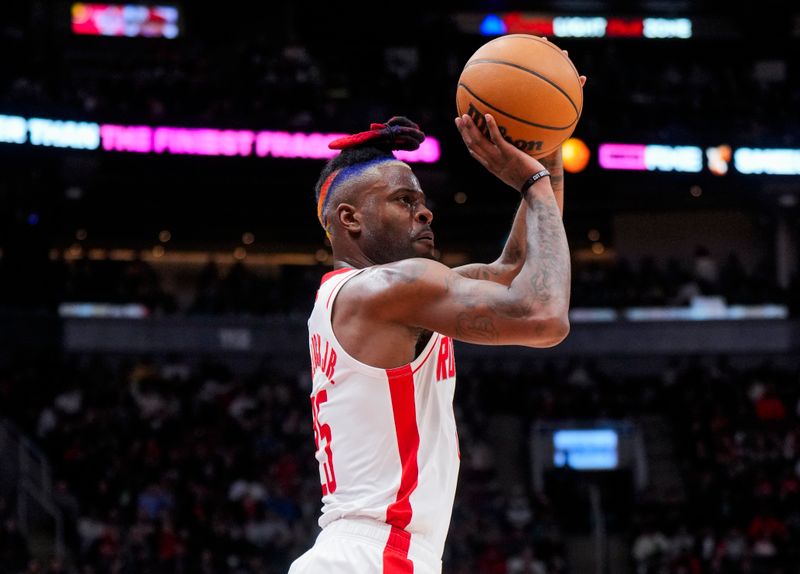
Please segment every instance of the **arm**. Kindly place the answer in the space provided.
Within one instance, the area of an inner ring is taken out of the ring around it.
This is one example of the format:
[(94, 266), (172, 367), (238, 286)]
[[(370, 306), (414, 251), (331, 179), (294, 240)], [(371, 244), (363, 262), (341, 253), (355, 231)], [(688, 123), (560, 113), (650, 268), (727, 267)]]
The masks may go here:
[(491, 281), (508, 286), (518, 274), (524, 262), (526, 251), (526, 243), (527, 227), (526, 220), (527, 204), (522, 200), (516, 213), (508, 239), (500, 256), (496, 261), (487, 264), (481, 263), (473, 263), (453, 268), (453, 271), (464, 277)]
[[(499, 258), (490, 264), (476, 263), (461, 266), (452, 270), (464, 277), (493, 281), (508, 286), (521, 269), (525, 258), (527, 228), (526, 227), (526, 206), (524, 200), (517, 211), (509, 237)], [(550, 181), (554, 196), (559, 212), (563, 218), (564, 188), (564, 174), (560, 147), (551, 154), (540, 160), (541, 165), (550, 171)]]
[(555, 199), (562, 217), (564, 208), (564, 173), (562, 155), (562, 148), (559, 146), (554, 152), (540, 160), (541, 164), (551, 173), (550, 181), (554, 194)]
[[(505, 285), (509, 285), (519, 272), (522, 266), (525, 255), (525, 206), (523, 202), (520, 206), (515, 217), (509, 237), (499, 258), (491, 263), (473, 263), (454, 268), (454, 271), (465, 277), (492, 281)], [(559, 146), (554, 152), (541, 159), (540, 163), (551, 173), (550, 181), (559, 210), (563, 218), (564, 204), (564, 173), (561, 147)], [(585, 84), (586, 76), (580, 76), (581, 85)], [(493, 167), (483, 164), (494, 174)]]
[[(467, 342), (492, 345), (515, 344), (536, 347), (553, 346), (565, 338), (569, 331), (568, 312), (570, 281), (570, 263), (568, 246), (561, 217), (549, 178), (542, 178), (527, 191), (521, 209), (525, 230), (523, 262), (518, 273), (507, 286), (491, 281), (466, 278), (433, 260), (411, 259), (372, 268), (361, 283), (364, 290), (360, 295), (365, 312), (380, 320), (439, 332)], [(499, 177), (517, 190), (529, 175), (542, 169), (542, 164), (502, 139), (494, 118), (487, 114), (487, 125), (492, 139), (472, 139), (477, 130), (470, 120), (470, 131), (462, 131), (471, 153), (482, 163), (490, 159), (504, 162)]]

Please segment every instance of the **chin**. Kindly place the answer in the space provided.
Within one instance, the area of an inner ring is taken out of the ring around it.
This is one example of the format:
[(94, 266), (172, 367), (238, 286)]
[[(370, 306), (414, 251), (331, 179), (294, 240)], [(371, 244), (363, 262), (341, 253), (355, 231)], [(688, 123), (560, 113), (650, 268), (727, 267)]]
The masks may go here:
[(422, 245), (418, 243), (413, 248), (414, 254), (410, 257), (419, 257), (431, 259), (436, 259), (434, 255), (435, 249), (432, 245)]

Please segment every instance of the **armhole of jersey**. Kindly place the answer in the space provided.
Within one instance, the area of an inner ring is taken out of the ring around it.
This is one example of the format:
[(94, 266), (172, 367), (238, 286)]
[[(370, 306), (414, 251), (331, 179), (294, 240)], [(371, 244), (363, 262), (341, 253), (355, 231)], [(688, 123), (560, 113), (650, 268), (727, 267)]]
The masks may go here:
[[(354, 358), (344, 347), (339, 340), (334, 330), (332, 315), (335, 301), (342, 287), (351, 279), (363, 271), (368, 268), (362, 268), (351, 274), (343, 274), (343, 277), (333, 277), (328, 281), (338, 281), (333, 286), (328, 294), (325, 294), (326, 299), (324, 313), (331, 336), (335, 345), (362, 373), (383, 379), (387, 376), (387, 372), (394, 369), (386, 369), (366, 364)], [(441, 338), (440, 334), (434, 332), (423, 351), (411, 362), (399, 368), (410, 366), (414, 374), (432, 353), (434, 347)]]
[(363, 374), (375, 378), (385, 378), (385, 370), (380, 368), (369, 365), (354, 358), (344, 347), (339, 340), (334, 330), (332, 316), (336, 299), (340, 291), (348, 281), (359, 274), (367, 268), (359, 269), (354, 272), (345, 274), (341, 277), (333, 277), (327, 281), (333, 282), (333, 285), (325, 296), (324, 308), (322, 310), (324, 319), (330, 332), (330, 336), (337, 350), (347, 358), (350, 364)]
[(332, 334), (333, 332), (332, 314), (336, 299), (340, 291), (349, 280), (363, 272), (367, 268), (363, 268), (351, 273), (345, 274), (341, 277), (334, 277), (329, 280), (335, 283), (327, 297), (325, 309), (325, 314), (330, 325)]

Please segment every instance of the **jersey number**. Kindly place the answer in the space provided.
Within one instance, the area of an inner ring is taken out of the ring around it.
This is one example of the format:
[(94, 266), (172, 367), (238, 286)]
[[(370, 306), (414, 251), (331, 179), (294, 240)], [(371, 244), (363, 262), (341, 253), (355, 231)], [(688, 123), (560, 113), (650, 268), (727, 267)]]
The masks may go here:
[(334, 493), (336, 489), (336, 480), (333, 465), (333, 458), (331, 448), (331, 443), (332, 439), (330, 426), (326, 423), (321, 425), (319, 422), (319, 415), (320, 405), (327, 401), (327, 391), (323, 389), (318, 392), (316, 396), (311, 397), (313, 420), (315, 445), (318, 452), (320, 448), (320, 441), (324, 440), (325, 444), (324, 449), (328, 461), (323, 463), (323, 470), (325, 475), (325, 479), (322, 483), (322, 496)]

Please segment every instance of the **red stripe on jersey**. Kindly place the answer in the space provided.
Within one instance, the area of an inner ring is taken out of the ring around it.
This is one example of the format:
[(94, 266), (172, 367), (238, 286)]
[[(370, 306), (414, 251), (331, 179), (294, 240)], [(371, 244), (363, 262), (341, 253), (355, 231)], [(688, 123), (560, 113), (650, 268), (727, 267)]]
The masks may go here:
[(326, 281), (331, 278), (339, 274), (352, 270), (352, 268), (342, 268), (340, 269), (334, 270), (326, 273), (322, 276), (320, 284), (321, 285)]
[(414, 569), (412, 561), (408, 557), (408, 553), (410, 546), (410, 533), (393, 526), (392, 527), (383, 554), (383, 574), (413, 574)]
[(412, 510), (409, 498), (418, 483), (418, 467), (417, 458), (419, 446), (419, 433), (417, 429), (413, 373), (409, 364), (405, 366), (386, 370), (388, 378), (397, 441), (402, 467), (400, 484), (395, 501), (387, 507), (386, 522), (398, 528), (403, 529), (409, 524), (412, 514)]
[(389, 385), (396, 435), (402, 468), (400, 483), (395, 501), (387, 507), (386, 520), (392, 527), (383, 556), (384, 574), (413, 574), (413, 564), (408, 558), (408, 551), (410, 544), (410, 534), (403, 529), (411, 522), (412, 512), (410, 496), (418, 484), (418, 467), (417, 458), (419, 447), (419, 434), (417, 426), (413, 375), (410, 365), (386, 370)]

